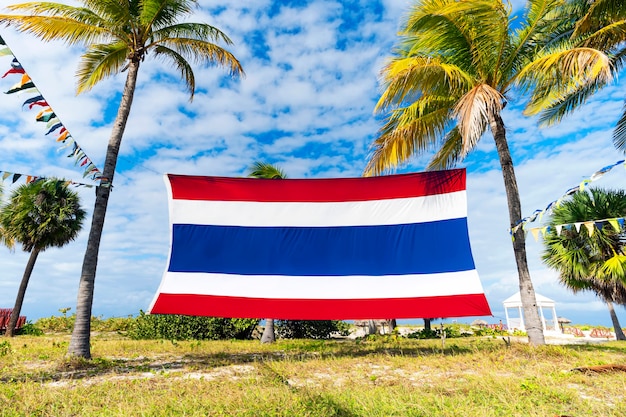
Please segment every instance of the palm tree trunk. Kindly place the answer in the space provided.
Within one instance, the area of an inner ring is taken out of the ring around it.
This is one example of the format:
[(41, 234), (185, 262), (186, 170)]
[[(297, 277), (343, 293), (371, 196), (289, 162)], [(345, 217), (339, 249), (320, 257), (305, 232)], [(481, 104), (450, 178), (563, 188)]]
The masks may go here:
[(103, 173), (104, 181), (108, 182), (107, 186), (98, 186), (96, 190), (96, 197), (90, 231), (83, 263), (77, 298), (76, 319), (68, 350), (68, 355), (82, 357), (87, 359), (91, 358), (90, 349), (90, 329), (94, 291), (95, 278), (97, 266), (99, 249), (109, 197), (112, 187), (116, 164), (123, 135), (130, 112), (134, 94), (139, 66), (139, 62), (130, 62), (121, 101), (108, 144)]
[(6, 337), (13, 337), (18, 319), (20, 315), (23, 302), (27, 287), (37, 258), (40, 251), (36, 247), (32, 249), (30, 254), (16, 298), (15, 304), (12, 311), (9, 323), (8, 323), (5, 334)]
[(423, 319), (424, 323), (424, 331), (427, 332), (431, 332), (432, 328), (431, 326), (432, 320), (431, 318), (425, 318)]
[(265, 326), (261, 339), (261, 343), (273, 343), (275, 342), (275, 338), (274, 319), (266, 319)]
[[(520, 295), (523, 308), (524, 322), (530, 345), (545, 345), (542, 323), (539, 316), (535, 293), (529, 272), (525, 244), (525, 231), (520, 227), (513, 235), (513, 248), (518, 272)], [(490, 119), (490, 126), (495, 142), (500, 161), (507, 198), (511, 228), (515, 226), (522, 218), (520, 198), (512, 160), (506, 137), (506, 130), (503, 122), (499, 114), (495, 114)]]
[(626, 336), (624, 334), (622, 330), (617, 316), (615, 312), (614, 307), (612, 302), (608, 300), (605, 300), (606, 304), (607, 304), (613, 325), (614, 331), (616, 336), (616, 340), (626, 340)]

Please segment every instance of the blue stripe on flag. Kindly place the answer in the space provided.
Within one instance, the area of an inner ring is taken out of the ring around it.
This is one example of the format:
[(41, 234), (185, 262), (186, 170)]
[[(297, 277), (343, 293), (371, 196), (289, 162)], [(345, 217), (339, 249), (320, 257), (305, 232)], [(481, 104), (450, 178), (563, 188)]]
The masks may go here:
[(412, 224), (373, 226), (330, 227), (248, 227), (173, 224), (172, 249), (168, 272), (197, 272), (251, 275), (324, 276), (365, 275), (375, 276), (388, 275), (443, 273), (475, 269), (470, 247), (466, 217), (441, 221)]

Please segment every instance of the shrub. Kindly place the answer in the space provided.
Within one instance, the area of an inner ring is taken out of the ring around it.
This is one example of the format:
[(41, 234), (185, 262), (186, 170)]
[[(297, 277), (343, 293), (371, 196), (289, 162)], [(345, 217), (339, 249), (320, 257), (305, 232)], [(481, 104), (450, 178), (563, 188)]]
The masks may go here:
[(349, 335), (350, 325), (345, 322), (337, 320), (276, 320), (275, 324), (276, 328), (275, 330), (278, 337), (288, 339), (325, 339), (330, 338), (333, 333), (337, 333), (343, 336)]
[[(441, 338), (441, 328), (435, 328), (430, 330), (426, 329), (422, 329), (408, 334), (405, 336), (410, 339), (436, 339)], [(452, 324), (442, 328), (446, 338), (452, 338), (467, 337), (473, 335), (465, 331), (457, 324)]]
[(238, 319), (203, 317), (176, 315), (149, 315), (140, 310), (140, 315), (135, 319), (128, 331), (128, 337), (135, 339), (157, 339), (180, 340), (208, 340), (231, 339), (249, 339), (258, 323), (258, 319)]
[(52, 316), (45, 318), (41, 318), (36, 321), (35, 324), (38, 328), (45, 332), (51, 333), (58, 332), (68, 332), (72, 331), (74, 325), (75, 319), (75, 315), (68, 317), (65, 315), (61, 317), (57, 316)]
[[(61, 309), (63, 316), (53, 316), (37, 320), (34, 326), (42, 331), (50, 333), (65, 332), (70, 332), (73, 330), (75, 319), (75, 314), (67, 317), (66, 313), (67, 309)], [(124, 317), (114, 317), (105, 319), (93, 316), (91, 319), (91, 328), (93, 331), (110, 332), (123, 332), (127, 331), (132, 327), (135, 320), (132, 316)]]
[(16, 332), (17, 335), (23, 335), (40, 336), (44, 334), (44, 332), (39, 328), (35, 325), (29, 321), (19, 329)]
[(0, 342), (0, 357), (8, 355), (13, 352), (12, 351), (10, 343), (7, 341), (2, 341), (4, 342)]
[(91, 326), (92, 330), (106, 332), (126, 332), (130, 330), (134, 325), (135, 319), (132, 315), (127, 317), (114, 317), (103, 319), (100, 317), (92, 317), (91, 322)]

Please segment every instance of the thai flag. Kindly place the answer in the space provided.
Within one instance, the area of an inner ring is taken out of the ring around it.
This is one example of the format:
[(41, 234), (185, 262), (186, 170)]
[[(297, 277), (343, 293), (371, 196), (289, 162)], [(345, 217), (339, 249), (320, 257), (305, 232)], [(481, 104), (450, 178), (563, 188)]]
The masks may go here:
[(171, 250), (167, 269), (149, 311), (154, 314), (177, 314), (241, 318), (324, 319), (434, 318), (491, 315), (474, 263), (469, 242), (466, 212), (465, 169), (363, 178), (315, 179), (262, 179), (167, 175), (171, 230)]

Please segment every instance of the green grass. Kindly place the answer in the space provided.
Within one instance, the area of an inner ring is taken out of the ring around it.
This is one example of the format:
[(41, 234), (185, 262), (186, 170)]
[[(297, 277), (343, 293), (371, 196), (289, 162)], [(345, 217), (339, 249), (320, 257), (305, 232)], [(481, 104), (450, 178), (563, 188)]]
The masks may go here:
[(580, 373), (573, 368), (607, 364), (626, 364), (626, 344), (621, 342), (533, 347), (516, 342), (509, 347), (499, 338), (475, 338), (447, 339), (443, 350), (441, 340), (417, 340), (389, 337), (378, 337), (365, 340), (284, 340), (272, 345), (262, 345), (257, 341), (134, 341), (117, 334), (101, 333), (92, 338), (92, 361), (65, 358), (70, 335), (20, 336), (9, 340), (0, 338), (0, 416), (369, 416), (625, 416), (626, 406), (623, 397), (626, 390), (626, 372)]

